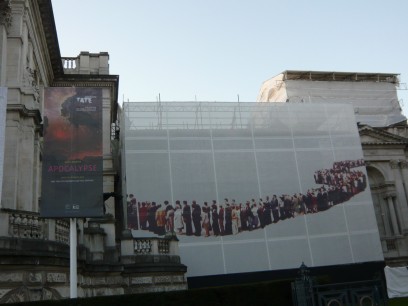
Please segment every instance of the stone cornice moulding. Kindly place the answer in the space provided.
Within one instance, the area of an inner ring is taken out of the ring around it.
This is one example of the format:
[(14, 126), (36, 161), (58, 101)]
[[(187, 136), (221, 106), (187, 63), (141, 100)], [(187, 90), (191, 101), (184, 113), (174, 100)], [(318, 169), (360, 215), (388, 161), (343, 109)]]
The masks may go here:
[(375, 128), (366, 125), (361, 127), (360, 126), (359, 131), (360, 137), (365, 136), (370, 136), (374, 138), (380, 140), (377, 142), (374, 141), (370, 142), (362, 142), (362, 144), (367, 145), (382, 145), (401, 144), (405, 145), (408, 144), (408, 139), (404, 137), (397, 135)]
[(7, 111), (18, 111), (22, 117), (29, 117), (33, 118), (36, 124), (36, 125), (40, 126), (42, 121), (42, 119), (40, 111), (37, 109), (31, 110), (33, 109), (29, 109), (25, 106), (21, 104), (7, 104)]

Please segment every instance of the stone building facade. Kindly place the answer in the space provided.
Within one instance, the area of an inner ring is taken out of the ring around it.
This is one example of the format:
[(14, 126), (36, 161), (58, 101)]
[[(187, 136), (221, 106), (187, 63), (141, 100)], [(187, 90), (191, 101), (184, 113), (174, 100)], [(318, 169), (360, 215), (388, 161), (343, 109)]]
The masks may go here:
[(70, 293), (69, 268), (69, 219), (44, 219), (39, 216), (41, 204), (41, 170), (43, 115), (43, 93), (45, 87), (102, 87), (103, 112), (103, 186), (106, 214), (102, 219), (77, 219), (78, 243), (78, 296), (82, 297), (155, 291), (182, 290), (187, 288), (185, 276), (186, 267), (180, 263), (177, 240), (172, 237), (135, 239), (124, 230), (121, 189), (119, 178), (120, 165), (119, 154), (118, 105), (117, 100), (119, 76), (109, 74), (109, 54), (105, 52), (97, 53), (82, 52), (76, 57), (61, 57), (52, 9), (51, 0), (0, 0), (0, 86), (7, 89), (6, 118), (3, 183), (0, 206), (0, 303), (68, 298)]
[[(185, 274), (187, 268), (180, 262), (177, 240), (170, 236), (163, 238), (151, 237), (135, 238), (123, 227), (124, 216), (120, 177), (120, 151), (117, 95), (119, 82), (119, 76), (109, 74), (109, 54), (105, 52), (96, 53), (82, 52), (77, 57), (61, 57), (52, 9), (51, 0), (0, 0), (0, 87), (7, 88), (7, 101), (3, 181), (0, 206), (0, 303), (69, 298), (69, 221), (64, 219), (44, 219), (39, 216), (41, 201), (41, 173), (43, 93), (45, 87), (102, 87), (103, 97), (103, 121), (104, 187), (106, 216), (98, 219), (81, 219), (77, 221), (78, 239), (78, 289), (79, 297), (188, 289)], [(388, 265), (408, 265), (408, 216), (407, 211), (408, 185), (408, 127), (395, 98), (398, 75), (391, 74), (328, 73), (314, 72), (290, 72), (264, 83), (258, 100), (265, 102), (287, 102), (306, 103), (318, 97), (333, 98), (333, 84), (338, 84), (343, 93), (356, 86), (368, 85), (391, 93), (386, 100), (377, 99), (370, 94), (368, 98), (375, 102), (376, 109), (365, 107), (371, 105), (356, 105), (356, 113), (385, 259)], [(305, 93), (301, 95), (287, 87), (291, 81), (301, 81)], [(323, 94), (313, 93), (309, 91), (318, 82), (328, 82)]]
[(303, 103), (351, 103), (354, 107), (355, 115), (357, 122), (376, 215), (385, 262), (388, 266), (408, 266), (408, 177), (408, 131), (407, 118), (403, 115), (396, 91), (400, 88), (398, 74), (388, 74), (345, 72), (297, 71), (285, 71), (264, 82), (261, 87), (258, 97), (258, 102)]

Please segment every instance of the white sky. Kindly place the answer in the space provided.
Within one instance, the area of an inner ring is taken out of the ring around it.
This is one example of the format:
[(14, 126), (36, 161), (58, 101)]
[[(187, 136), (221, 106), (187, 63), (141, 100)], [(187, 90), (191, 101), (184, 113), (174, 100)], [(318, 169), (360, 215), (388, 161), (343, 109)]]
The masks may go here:
[[(161, 101), (237, 101), (237, 94), (242, 102), (255, 101), (262, 82), (286, 70), (298, 70), (400, 73), (401, 83), (408, 83), (408, 0), (280, 0), (117, 0), (52, 0), (62, 57), (76, 57), (82, 50), (97, 53), (103, 51), (110, 53), (110, 73), (120, 75), (119, 101), (155, 101), (160, 93)], [(404, 114), (408, 114), (408, 90), (401, 90), (397, 93), (404, 103)]]

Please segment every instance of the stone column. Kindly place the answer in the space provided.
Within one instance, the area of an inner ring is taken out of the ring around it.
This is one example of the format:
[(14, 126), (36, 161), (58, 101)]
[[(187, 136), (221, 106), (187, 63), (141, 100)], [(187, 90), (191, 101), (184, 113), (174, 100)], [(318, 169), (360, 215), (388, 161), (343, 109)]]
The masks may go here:
[(392, 171), (395, 184), (396, 192), (396, 196), (395, 200), (396, 206), (395, 208), (397, 216), (399, 217), (401, 228), (404, 232), (408, 232), (408, 210), (407, 199), (404, 188), (403, 183), (403, 178), (401, 174), (400, 167), (400, 162), (395, 160), (390, 160), (390, 166)]
[(406, 197), (408, 200), (408, 162), (405, 160), (401, 160), (399, 163), (403, 180), (403, 184)]
[(18, 112), (7, 112), (6, 129), (5, 149), (4, 158), (4, 172), (3, 181), (2, 198), (1, 202), (3, 208), (17, 209), (16, 205), (17, 193), (18, 172), (19, 168), (18, 159), (19, 159), (20, 127), (20, 117)]
[(389, 215), (390, 209), (387, 208), (387, 204), (389, 203), (385, 203), (381, 197), (379, 195), (378, 200), (380, 208), (381, 216), (383, 221), (385, 233), (386, 238), (387, 237), (391, 237), (392, 235), (391, 230), (391, 226), (389, 220)]
[(35, 193), (33, 192), (34, 166), (34, 131), (35, 127), (32, 118), (22, 118), (21, 121), (20, 142), (19, 147), (20, 152), (18, 162), (19, 166), (18, 170), (17, 189), (17, 209), (22, 210), (29, 211), (33, 211), (33, 204), (35, 201), (33, 197)]
[(394, 205), (393, 196), (393, 195), (388, 194), (383, 198), (387, 201), (389, 209), (391, 219), (392, 227), (394, 235), (400, 235), (399, 224), (398, 226), (398, 221)]

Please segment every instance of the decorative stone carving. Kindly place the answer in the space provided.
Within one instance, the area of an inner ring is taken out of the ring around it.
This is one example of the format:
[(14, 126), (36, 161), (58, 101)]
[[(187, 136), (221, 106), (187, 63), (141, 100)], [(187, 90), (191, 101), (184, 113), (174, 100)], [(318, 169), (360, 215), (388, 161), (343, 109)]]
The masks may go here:
[(0, 289), (0, 299), (3, 298), (4, 295), (10, 291), (10, 289)]
[(159, 276), (155, 277), (155, 281), (156, 285), (158, 283), (171, 283), (171, 277), (169, 276)]
[(42, 274), (40, 273), (29, 273), (28, 276), (28, 281), (31, 283), (41, 283), (42, 281)]
[(390, 167), (393, 169), (395, 169), (399, 168), (399, 161), (397, 160), (390, 160), (389, 163), (390, 163)]
[(185, 281), (185, 277), (182, 275), (176, 275), (178, 276), (173, 276), (173, 282), (176, 283), (184, 283)]
[(30, 289), (22, 285), (21, 287), (11, 290), (4, 295), (4, 296), (0, 298), (0, 304), (11, 303), (26, 302), (30, 301), (47, 300), (58, 300), (62, 298), (60, 294), (54, 289), (50, 288), (34, 288)]
[(67, 281), (67, 277), (66, 274), (62, 273), (48, 273), (47, 276), (47, 282), (54, 283), (65, 283)]
[(9, 0), (0, 0), (0, 25), (5, 25), (7, 32), (10, 27), (12, 22), (11, 5), (11, 1)]
[(13, 282), (22, 282), (23, 280), (22, 274), (20, 273), (13, 273), (9, 272), (11, 273), (1, 273), (0, 276), (0, 282), (4, 282), (6, 283)]
[(26, 70), (23, 78), (24, 86), (30, 88), (32, 91), (36, 102), (39, 102), (40, 92), (39, 87), (37, 83), (37, 79), (36, 70), (29, 67), (26, 67)]
[(152, 284), (153, 280), (151, 276), (147, 276), (145, 277), (132, 277), (131, 280), (131, 284)]
[(404, 169), (408, 168), (408, 161), (404, 160), (400, 160), (400, 166), (403, 170)]
[(396, 197), (396, 193), (392, 192), (387, 192), (387, 193), (383, 195), (383, 197), (386, 201), (389, 197), (390, 198)]

